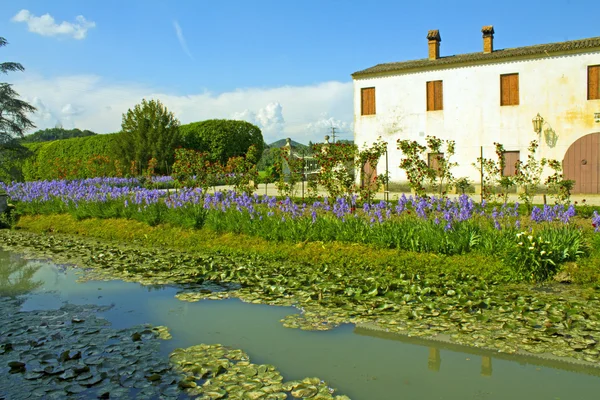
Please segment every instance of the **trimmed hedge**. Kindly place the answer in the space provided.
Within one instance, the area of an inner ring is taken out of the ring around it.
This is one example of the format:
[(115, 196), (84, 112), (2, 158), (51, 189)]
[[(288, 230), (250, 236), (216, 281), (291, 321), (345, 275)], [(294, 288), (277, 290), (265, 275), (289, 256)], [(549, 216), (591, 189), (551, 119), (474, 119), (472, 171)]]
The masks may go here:
[[(224, 166), (230, 157), (242, 156), (246, 154), (251, 145), (256, 145), (258, 158), (262, 154), (264, 147), (264, 142), (261, 130), (257, 126), (245, 121), (216, 119), (201, 121), (179, 126), (180, 137), (182, 142), (182, 147), (209, 153), (213, 161), (218, 161)], [(250, 161), (257, 163), (258, 159)]]
[(48, 180), (61, 178), (57, 166), (61, 165), (73, 168), (77, 167), (77, 178), (87, 178), (94, 177), (88, 169), (84, 167), (87, 161), (95, 157), (102, 156), (112, 159), (113, 150), (115, 143), (116, 134), (101, 134), (97, 135), (38, 143), (29, 143), (24, 145), (34, 154), (31, 157), (23, 161), (22, 168), (25, 181), (42, 180)]

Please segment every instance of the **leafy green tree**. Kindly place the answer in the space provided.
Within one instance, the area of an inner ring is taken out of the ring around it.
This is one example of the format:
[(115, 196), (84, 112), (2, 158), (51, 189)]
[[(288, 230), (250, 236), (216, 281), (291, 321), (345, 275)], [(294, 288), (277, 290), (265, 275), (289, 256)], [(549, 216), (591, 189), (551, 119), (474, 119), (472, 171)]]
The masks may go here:
[[(13, 166), (15, 161), (28, 155), (27, 150), (16, 141), (23, 137), (25, 131), (35, 126), (27, 116), (27, 114), (37, 109), (25, 101), (18, 99), (19, 95), (12, 87), (9, 83), (0, 82), (0, 179), (12, 179), (17, 178)], [(24, 71), (24, 68), (21, 64), (13, 62), (4, 62), (0, 64), (0, 72), (5, 74), (12, 71)], [(7, 45), (6, 39), (0, 36), (0, 47)]]
[(149, 100), (143, 99), (141, 103), (130, 109), (122, 116), (122, 129), (115, 142), (115, 155), (126, 165), (135, 165), (138, 173), (147, 169), (149, 160), (155, 158), (157, 163), (155, 172), (162, 174), (167, 173), (174, 161), (174, 152), (179, 143), (179, 122), (171, 112), (158, 100)]
[(22, 142), (29, 143), (50, 141), (74, 138), (79, 137), (84, 137), (97, 135), (96, 133), (89, 130), (71, 129), (70, 130), (58, 127), (55, 127), (37, 131), (32, 134), (28, 135), (23, 138)]
[(228, 159), (232, 157), (245, 156), (250, 146), (254, 145), (256, 150), (248, 161), (256, 164), (262, 154), (265, 145), (260, 128), (252, 124), (245, 121), (212, 119), (188, 124), (181, 126), (180, 130), (183, 147), (197, 150), (209, 153), (213, 161), (219, 161), (223, 166), (227, 164)]

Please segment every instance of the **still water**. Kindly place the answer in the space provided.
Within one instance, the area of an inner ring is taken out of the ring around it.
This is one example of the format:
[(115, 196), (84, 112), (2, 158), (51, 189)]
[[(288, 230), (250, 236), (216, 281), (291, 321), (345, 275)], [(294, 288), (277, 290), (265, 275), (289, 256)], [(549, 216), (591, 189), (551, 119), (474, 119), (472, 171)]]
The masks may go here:
[(539, 361), (528, 357), (514, 357), (372, 331), (348, 325), (326, 332), (313, 332), (284, 328), (279, 320), (285, 316), (299, 311), (293, 308), (248, 304), (235, 299), (215, 301), (205, 300), (194, 303), (183, 302), (174, 297), (179, 289), (175, 287), (149, 287), (119, 281), (78, 283), (78, 271), (44, 262), (24, 261), (14, 254), (0, 251), (0, 296), (20, 294), (25, 298), (21, 310), (57, 309), (65, 303), (80, 305), (89, 304), (112, 305), (111, 309), (100, 314), (117, 329), (145, 323), (167, 326), (173, 338), (160, 346), (165, 358), (174, 348), (216, 343), (244, 350), (254, 363), (274, 364), (287, 380), (316, 376), (326, 381), (340, 393), (357, 400), (405, 399), (600, 399), (600, 369), (590, 369), (567, 363)]

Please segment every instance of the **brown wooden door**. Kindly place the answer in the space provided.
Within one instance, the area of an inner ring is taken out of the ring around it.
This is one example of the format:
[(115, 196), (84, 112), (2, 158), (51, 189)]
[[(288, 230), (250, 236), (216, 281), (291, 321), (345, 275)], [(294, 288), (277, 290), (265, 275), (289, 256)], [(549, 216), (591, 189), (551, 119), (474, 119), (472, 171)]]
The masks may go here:
[(600, 178), (600, 132), (587, 135), (579, 139), (571, 145), (567, 151), (563, 160), (563, 169), (564, 179), (574, 180), (575, 182), (572, 192), (573, 194), (580, 193), (589, 194), (600, 193), (599, 176)]
[(363, 188), (368, 185), (369, 185), (370, 190), (375, 190), (376, 188), (375, 180), (377, 176), (376, 165), (374, 167), (368, 162), (366, 162), (363, 167), (362, 174), (361, 185)]

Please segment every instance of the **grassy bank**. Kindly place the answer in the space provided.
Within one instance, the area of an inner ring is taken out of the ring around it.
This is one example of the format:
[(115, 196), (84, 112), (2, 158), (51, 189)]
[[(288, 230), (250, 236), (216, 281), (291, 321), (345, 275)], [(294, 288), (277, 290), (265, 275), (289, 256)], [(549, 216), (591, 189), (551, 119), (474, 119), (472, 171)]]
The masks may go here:
[[(150, 285), (179, 284), (178, 298), (184, 302), (235, 297), (247, 302), (298, 307), (303, 313), (289, 315), (282, 320), (285, 327), (325, 331), (344, 323), (368, 323), (390, 332), (400, 332), (414, 336), (429, 336), (444, 332), (455, 342), (509, 353), (524, 350), (534, 353), (551, 353), (557, 356), (577, 358), (598, 365), (600, 360), (600, 349), (595, 348), (600, 339), (600, 289), (547, 282), (542, 285), (506, 282), (507, 270), (500, 260), (472, 253), (456, 256), (446, 256), (376, 248), (361, 244), (323, 243), (275, 243), (244, 235), (218, 234), (210, 230), (191, 230), (165, 225), (151, 227), (139, 222), (117, 219), (95, 219), (77, 220), (68, 215), (23, 216), (16, 231), (0, 231), (1, 246), (37, 258), (49, 258), (62, 263), (74, 263), (83, 268), (89, 268), (87, 279), (120, 279)], [(224, 291), (202, 290), (203, 282), (222, 284)]]
[(198, 230), (166, 225), (151, 227), (141, 222), (123, 219), (93, 219), (78, 220), (68, 214), (50, 215), (22, 216), (16, 228), (38, 233), (54, 233), (71, 234), (138, 244), (154, 247), (158, 246), (172, 249), (205, 254), (221, 253), (235, 256), (254, 257), (272, 261), (289, 261), (316, 266), (332, 265), (347, 266), (351, 268), (367, 268), (373, 271), (392, 268), (405, 273), (437, 275), (441, 273), (452, 274), (464, 273), (478, 276), (489, 281), (505, 281), (511, 272), (498, 258), (474, 254), (459, 256), (447, 256), (432, 254), (400, 251), (393, 249), (383, 249), (361, 244), (353, 244), (334, 242), (306, 242), (296, 243), (282, 242), (274, 243), (258, 237), (229, 233), (218, 234), (207, 228)]

